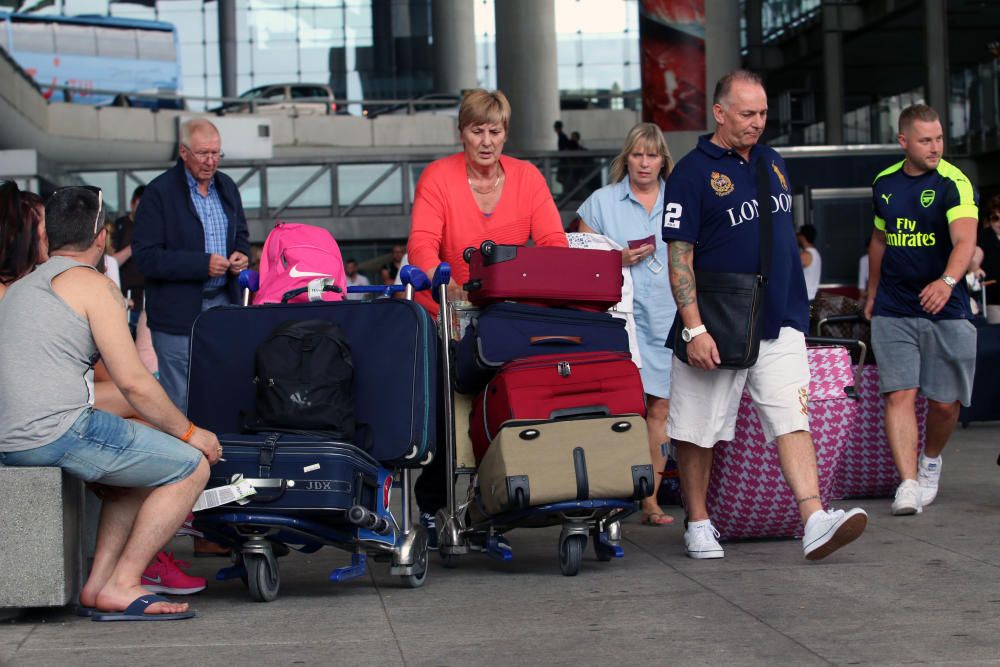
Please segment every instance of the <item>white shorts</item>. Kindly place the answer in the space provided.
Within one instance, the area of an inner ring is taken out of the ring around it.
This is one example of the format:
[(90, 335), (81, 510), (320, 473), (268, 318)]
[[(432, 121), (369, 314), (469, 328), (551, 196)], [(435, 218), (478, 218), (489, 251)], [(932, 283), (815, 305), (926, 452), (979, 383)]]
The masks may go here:
[(808, 431), (808, 391), (810, 378), (803, 332), (783, 326), (777, 339), (761, 341), (758, 360), (752, 368), (740, 370), (723, 369), (707, 370), (699, 369), (675, 359), (671, 369), (672, 391), (667, 430), (672, 439), (710, 448), (720, 441), (731, 441), (734, 437), (740, 400), (745, 384), (757, 409), (766, 438), (770, 442), (778, 436), (798, 431)]

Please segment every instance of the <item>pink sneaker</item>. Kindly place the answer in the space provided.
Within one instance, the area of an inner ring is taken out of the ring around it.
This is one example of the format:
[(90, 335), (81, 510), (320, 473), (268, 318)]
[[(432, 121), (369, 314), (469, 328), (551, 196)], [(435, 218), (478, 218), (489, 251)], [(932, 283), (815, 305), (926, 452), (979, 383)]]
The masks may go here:
[(193, 521), (194, 517), (193, 513), (189, 513), (182, 524), (176, 532), (175, 536), (190, 536), (200, 538), (204, 537), (203, 533), (193, 527)]
[(191, 564), (183, 561), (175, 560), (172, 553), (162, 551), (157, 553), (156, 561), (147, 567), (141, 578), (141, 585), (148, 590), (155, 593), (164, 593), (176, 595), (183, 595), (197, 593), (206, 588), (206, 579), (186, 574), (180, 568), (189, 568)]

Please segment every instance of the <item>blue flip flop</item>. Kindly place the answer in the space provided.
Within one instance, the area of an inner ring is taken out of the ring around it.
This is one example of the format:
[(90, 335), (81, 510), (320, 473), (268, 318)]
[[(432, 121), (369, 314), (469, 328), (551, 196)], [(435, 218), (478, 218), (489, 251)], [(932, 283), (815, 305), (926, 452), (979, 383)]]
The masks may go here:
[(91, 617), (99, 611), (94, 607), (90, 607), (81, 605), (78, 605), (75, 609), (75, 614), (80, 617)]
[(167, 598), (159, 595), (144, 595), (134, 601), (122, 612), (94, 612), (91, 617), (93, 621), (101, 622), (118, 621), (162, 621), (179, 620), (193, 618), (196, 614), (191, 610), (185, 612), (169, 614), (146, 614), (145, 610), (151, 605), (158, 602), (173, 602)]

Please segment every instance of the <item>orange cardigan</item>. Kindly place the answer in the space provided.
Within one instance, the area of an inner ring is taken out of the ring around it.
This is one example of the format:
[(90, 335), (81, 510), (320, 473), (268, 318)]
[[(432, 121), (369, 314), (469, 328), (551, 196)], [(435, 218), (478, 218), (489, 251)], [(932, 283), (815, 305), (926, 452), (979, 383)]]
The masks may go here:
[[(469, 280), (468, 266), (462, 257), (465, 247), (478, 247), (486, 239), (500, 244), (523, 245), (531, 238), (536, 245), (567, 247), (567, 240), (560, 216), (543, 176), (532, 163), (501, 155), (500, 160), (506, 176), (500, 199), (493, 213), (488, 216), (479, 209), (468, 184), (464, 153), (458, 153), (432, 162), (423, 172), (417, 184), (412, 212), (411, 229), (407, 247), (409, 263), (420, 268), (430, 276), (441, 261), (451, 264), (453, 280), (460, 285)], [(437, 304), (421, 297), (420, 302), (437, 316)]]

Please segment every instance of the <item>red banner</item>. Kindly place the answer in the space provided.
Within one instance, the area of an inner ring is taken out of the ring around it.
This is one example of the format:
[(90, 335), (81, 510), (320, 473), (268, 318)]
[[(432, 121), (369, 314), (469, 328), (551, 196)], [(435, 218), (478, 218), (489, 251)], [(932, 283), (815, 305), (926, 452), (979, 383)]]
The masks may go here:
[(643, 120), (657, 124), (663, 131), (705, 130), (706, 122), (705, 17), (704, 0), (640, 0), (640, 39), (643, 103)]

